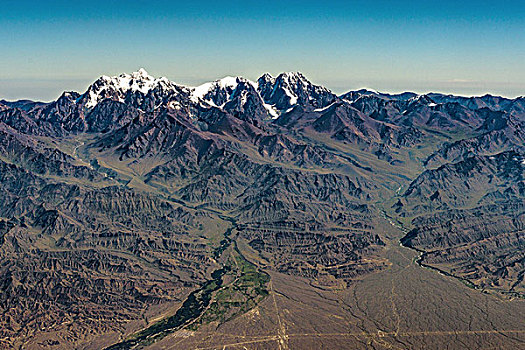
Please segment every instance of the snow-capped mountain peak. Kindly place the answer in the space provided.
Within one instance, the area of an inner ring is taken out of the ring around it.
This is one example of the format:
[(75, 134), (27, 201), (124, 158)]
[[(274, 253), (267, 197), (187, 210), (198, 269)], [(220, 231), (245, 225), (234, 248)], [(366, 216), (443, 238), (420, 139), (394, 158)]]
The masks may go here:
[(196, 103), (200, 101), (204, 101), (211, 105), (221, 107), (230, 99), (238, 85), (242, 83), (248, 84), (256, 89), (256, 83), (242, 77), (238, 77), (226, 76), (226, 77), (194, 87), (191, 92), (191, 100)]
[(134, 72), (130, 75), (133, 76), (135, 78), (142, 78), (150, 80), (155, 78), (151, 77), (144, 68), (140, 68), (137, 72)]
[[(117, 76), (102, 76), (89, 86), (86, 92), (77, 99), (77, 103), (90, 110), (103, 100), (108, 99), (121, 102), (130, 103), (135, 107), (144, 110), (153, 110), (162, 104), (169, 106), (173, 105), (180, 106), (190, 104), (200, 104), (238, 112), (247, 108), (252, 109), (254, 104), (259, 105), (265, 109), (268, 116), (275, 119), (283, 112), (298, 104), (302, 104), (310, 108), (322, 108), (333, 102), (337, 97), (327, 88), (312, 84), (301, 72), (290, 72), (282, 73), (275, 77), (267, 73), (262, 76), (255, 82), (240, 76), (229, 76), (194, 87), (186, 87), (177, 85), (166, 78), (156, 78), (148, 74), (146, 70), (142, 68), (130, 74), (124, 73)], [(173, 104), (174, 99), (177, 103)]]
[(282, 72), (277, 78), (277, 80), (280, 80), (288, 82), (290, 84), (296, 84), (300, 83), (304, 86), (311, 84), (305, 76), (300, 72)]
[[(196, 87), (192, 88), (190, 98), (192, 102), (197, 103), (203, 102), (208, 105), (224, 109), (232, 112), (242, 110), (246, 108), (253, 109), (253, 103), (258, 104), (266, 110), (266, 114), (273, 119), (277, 118), (279, 114), (275, 107), (264, 102), (258, 90), (259, 82), (254, 82), (243, 77), (234, 77), (228, 76), (212, 82), (205, 83)], [(273, 78), (268, 75), (270, 79)]]
[(310, 105), (316, 108), (321, 108), (326, 106), (332, 102), (337, 98), (331, 91), (324, 87), (312, 84), (301, 72), (284, 72), (275, 78), (267, 73), (262, 76), (258, 79), (258, 90), (262, 97), (266, 103), (273, 106), (280, 111), (284, 111), (299, 103), (299, 104)]
[(420, 95), (417, 95), (409, 99), (408, 98), (408, 102), (409, 106), (418, 105), (424, 105), (432, 107), (436, 105), (435, 101), (431, 99), (428, 95), (424, 94)]
[(126, 96), (129, 92), (134, 93), (139, 93), (146, 95), (151, 90), (158, 88), (165, 90), (173, 88), (176, 86), (165, 77), (155, 78), (148, 74), (145, 69), (141, 68), (139, 70), (130, 74), (124, 73), (117, 76), (110, 77), (105, 75), (96, 80), (80, 98), (83, 101), (86, 108), (92, 108), (101, 101), (107, 98), (115, 99), (123, 102)]

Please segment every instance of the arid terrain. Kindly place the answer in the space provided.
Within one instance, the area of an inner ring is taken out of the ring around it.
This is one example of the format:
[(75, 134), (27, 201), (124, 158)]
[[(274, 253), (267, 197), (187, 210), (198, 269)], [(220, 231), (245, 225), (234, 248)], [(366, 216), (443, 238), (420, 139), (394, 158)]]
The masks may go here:
[(300, 73), (265, 74), (255, 82), (239, 77), (228, 77), (193, 88), (179, 85), (165, 78), (153, 78), (142, 69), (131, 74), (98, 78), (84, 93), (64, 92), (55, 102), (0, 101), (0, 329), (0, 348), (12, 349), (520, 349), (525, 347), (525, 98), (510, 99), (488, 95), (480, 97), (406, 93), (394, 95), (360, 89), (338, 96), (326, 88), (312, 83)]

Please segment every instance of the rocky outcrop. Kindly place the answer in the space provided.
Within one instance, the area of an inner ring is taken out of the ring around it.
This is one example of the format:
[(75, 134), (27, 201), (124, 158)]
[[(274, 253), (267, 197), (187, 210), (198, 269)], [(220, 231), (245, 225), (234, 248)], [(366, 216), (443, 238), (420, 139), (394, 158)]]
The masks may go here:
[(474, 156), (454, 164), (443, 165), (434, 170), (428, 170), (417, 178), (409, 187), (399, 202), (397, 211), (406, 216), (417, 216), (411, 221), (414, 227), (402, 241), (406, 245), (422, 251), (421, 263), (440, 269), (452, 275), (460, 277), (477, 287), (491, 289), (524, 296), (525, 288), (523, 281), (525, 262), (522, 248), (525, 212), (524, 154), (512, 151), (508, 151), (491, 156)]
[(415, 228), (402, 240), (403, 244), (424, 251), (421, 259), (422, 263), (441, 269), (451, 274), (462, 278), (480, 288), (497, 290), (520, 295), (525, 295), (525, 285), (523, 279), (525, 268), (525, 256), (522, 248), (524, 238), (525, 216), (522, 192), (519, 200), (500, 200), (495, 204), (478, 206), (474, 209), (452, 210), (441, 212), (437, 214), (421, 216), (413, 221)]

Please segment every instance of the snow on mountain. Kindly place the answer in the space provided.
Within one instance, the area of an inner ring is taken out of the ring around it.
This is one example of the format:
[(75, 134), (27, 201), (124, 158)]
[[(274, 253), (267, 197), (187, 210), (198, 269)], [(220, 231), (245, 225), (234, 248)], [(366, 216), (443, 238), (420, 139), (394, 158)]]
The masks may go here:
[[(154, 78), (142, 68), (130, 74), (124, 73), (117, 76), (102, 76), (89, 86), (86, 92), (78, 98), (76, 102), (90, 110), (105, 99), (109, 99), (132, 104), (133, 106), (147, 110), (163, 105), (173, 108), (179, 109), (188, 104), (202, 104), (223, 109), (228, 102), (228, 108), (236, 111), (243, 110), (246, 102), (260, 104), (263, 108), (263, 113), (274, 119), (280, 115), (275, 107), (265, 102), (258, 92), (258, 84), (242, 77), (234, 77), (228, 76), (212, 82), (205, 83), (196, 87), (187, 87), (176, 84), (164, 77)], [(232, 102), (233, 98), (238, 106), (233, 106)], [(235, 93), (238, 87), (243, 90)]]
[(161, 106), (176, 109), (181, 109), (193, 104), (200, 104), (205, 107), (212, 107), (219, 108), (238, 116), (253, 113), (257, 114), (257, 118), (267, 118), (276, 119), (284, 112), (288, 111), (296, 105), (301, 105), (307, 108), (317, 109), (324, 108), (336, 100), (337, 96), (325, 87), (312, 84), (304, 75), (298, 72), (287, 72), (274, 77), (269, 74), (264, 74), (255, 82), (245, 78), (229, 76), (194, 87), (189, 87), (178, 85), (164, 77), (156, 78), (148, 74), (146, 70), (142, 68), (130, 74), (124, 73), (117, 76), (102, 76), (89, 86), (87, 91), (71, 102), (81, 108), (91, 111), (101, 102), (107, 99), (128, 104), (144, 111), (152, 111)]
[[(331, 91), (324, 87), (315, 85), (310, 82), (300, 72), (290, 72), (281, 74), (275, 78), (267, 73), (254, 82), (242, 77), (236, 77), (228, 76), (212, 82), (208, 82), (196, 87), (186, 87), (177, 85), (166, 78), (153, 78), (142, 68), (135, 72), (111, 77), (103, 76), (96, 80), (78, 100), (85, 108), (92, 109), (100, 102), (106, 99), (110, 99), (126, 103), (130, 102), (136, 107), (140, 108), (144, 105), (149, 109), (153, 104), (143, 101), (153, 99), (155, 108), (160, 104), (179, 107), (186, 103), (202, 104), (223, 109), (228, 102), (228, 108), (233, 108), (231, 102), (233, 98), (242, 95), (246, 97), (236, 99), (237, 105), (234, 110), (244, 110), (243, 105), (248, 101), (252, 103), (260, 103), (270, 118), (274, 119), (278, 118), (281, 112), (286, 111), (298, 104), (320, 108), (326, 107), (337, 98)], [(235, 93), (239, 87), (243, 89), (244, 93), (239, 92)], [(255, 95), (253, 101), (247, 95)], [(185, 94), (179, 93), (185, 90)]]
[[(250, 94), (254, 95), (264, 107), (271, 118), (276, 119), (279, 115), (278, 111), (272, 106), (264, 102), (258, 92), (258, 84), (248, 79), (241, 77), (234, 77), (228, 76), (212, 82), (205, 83), (192, 89), (191, 95), (190, 99), (195, 103), (202, 101), (212, 106), (223, 108), (236, 97), (241, 96), (241, 97), (238, 101), (239, 107), (243, 107), (249, 99)], [(238, 91), (239, 87), (243, 91)], [(229, 103), (227, 107), (231, 107)]]
[(417, 95), (413, 97), (408, 100), (408, 104), (409, 106), (420, 105), (425, 105), (431, 107), (438, 105), (428, 96), (429, 95), (423, 94), (421, 95)]
[(139, 93), (146, 96), (150, 91), (155, 90), (166, 93), (176, 90), (177, 86), (165, 77), (155, 78), (151, 76), (142, 68), (130, 74), (125, 73), (118, 76), (110, 77), (105, 75), (101, 77), (91, 85), (85, 93), (80, 98), (86, 108), (92, 108), (104, 99), (109, 98), (115, 99), (121, 102), (125, 101), (127, 94)]
[(200, 101), (204, 101), (214, 106), (220, 107), (224, 105), (230, 98), (240, 82), (245, 82), (256, 86), (253, 82), (241, 77), (234, 77), (228, 76), (212, 82), (205, 83), (192, 89), (191, 96), (191, 100), (196, 103)]
[(298, 104), (320, 108), (324, 107), (333, 102), (337, 97), (331, 91), (324, 87), (312, 84), (304, 75), (298, 72), (285, 72), (275, 78), (267, 73), (262, 76), (258, 79), (258, 91), (265, 102), (280, 111), (285, 111)]

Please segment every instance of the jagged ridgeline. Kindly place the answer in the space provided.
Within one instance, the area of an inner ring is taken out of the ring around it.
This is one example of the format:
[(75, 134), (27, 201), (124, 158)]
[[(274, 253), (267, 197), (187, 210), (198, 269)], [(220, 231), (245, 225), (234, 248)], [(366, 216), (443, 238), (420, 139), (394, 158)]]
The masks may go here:
[[(465, 281), (468, 286), (518, 298), (525, 295), (524, 203), (525, 195), (525, 98), (508, 99), (489, 95), (471, 98), (433, 93), (422, 95), (413, 93), (389, 94), (366, 90), (352, 91), (339, 96), (324, 87), (312, 83), (301, 73), (264, 74), (256, 82), (240, 77), (228, 77), (196, 87), (181, 86), (165, 78), (153, 78), (143, 69), (131, 74), (98, 78), (84, 93), (64, 92), (57, 100), (47, 103), (30, 101), (0, 102), (0, 294), (0, 345), (7, 348), (95, 348), (126, 349), (169, 345), (175, 336), (185, 339), (200, 334), (238, 332), (232, 325), (245, 319), (256, 324), (252, 330), (263, 336), (267, 330), (279, 327), (278, 335), (266, 341), (285, 344), (286, 320), (267, 321), (263, 312), (277, 308), (275, 287), (284, 281), (304, 285), (317, 293), (341, 295), (371, 276), (380, 276), (397, 264), (394, 247), (400, 243), (421, 253), (419, 263)], [(315, 301), (321, 315), (334, 299), (324, 299), (325, 304)], [(305, 312), (295, 308), (288, 316)]]

